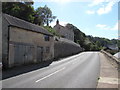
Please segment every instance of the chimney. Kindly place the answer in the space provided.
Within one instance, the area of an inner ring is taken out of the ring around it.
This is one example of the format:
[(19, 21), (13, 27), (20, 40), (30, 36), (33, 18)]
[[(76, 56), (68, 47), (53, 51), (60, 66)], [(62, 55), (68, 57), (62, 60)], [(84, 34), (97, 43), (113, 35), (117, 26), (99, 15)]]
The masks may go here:
[(56, 25), (59, 24), (59, 20), (57, 18)]

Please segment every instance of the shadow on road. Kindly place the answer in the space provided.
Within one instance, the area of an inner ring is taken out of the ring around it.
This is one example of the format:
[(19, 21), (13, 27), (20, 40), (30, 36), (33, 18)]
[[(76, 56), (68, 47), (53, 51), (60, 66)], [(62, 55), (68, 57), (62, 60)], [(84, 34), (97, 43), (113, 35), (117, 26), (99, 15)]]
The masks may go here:
[(48, 61), (50, 62), (44, 62), (36, 64), (25, 65), (23, 66), (24, 65), (16, 67), (5, 70), (2, 70), (2, 80), (12, 77), (25, 73), (39, 69), (45, 67), (49, 66), (52, 62), (53, 61)]

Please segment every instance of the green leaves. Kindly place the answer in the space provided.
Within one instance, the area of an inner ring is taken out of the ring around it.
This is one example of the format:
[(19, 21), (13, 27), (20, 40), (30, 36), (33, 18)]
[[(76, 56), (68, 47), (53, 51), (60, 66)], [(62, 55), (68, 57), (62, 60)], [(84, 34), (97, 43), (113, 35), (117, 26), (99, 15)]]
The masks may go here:
[(60, 37), (58, 36), (61, 36), (56, 33), (56, 29), (55, 31), (51, 26), (43, 26), (44, 28), (48, 30), (48, 31), (54, 35)]
[(49, 26), (49, 22), (50, 23), (57, 17), (52, 15), (52, 11), (49, 9), (51, 8), (49, 8), (45, 5), (44, 7), (40, 7), (36, 9), (36, 17), (37, 15), (36, 20), (38, 22), (34, 22), (40, 25), (44, 25)]
[(34, 18), (33, 16), (34, 12), (34, 9), (32, 5), (33, 4), (32, 0), (31, 2), (26, 2), (22, 1), (20, 2), (3, 2), (2, 5), (2, 11), (3, 13), (7, 13), (8, 14), (16, 17), (30, 22), (33, 22)]

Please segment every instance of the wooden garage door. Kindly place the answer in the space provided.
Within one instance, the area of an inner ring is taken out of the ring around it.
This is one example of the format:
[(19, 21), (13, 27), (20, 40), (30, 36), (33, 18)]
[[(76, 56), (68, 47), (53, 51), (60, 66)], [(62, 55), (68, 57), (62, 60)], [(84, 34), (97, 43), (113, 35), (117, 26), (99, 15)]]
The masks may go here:
[(25, 63), (33, 62), (34, 58), (34, 47), (32, 46), (25, 46), (25, 53), (24, 58), (25, 56), (24, 60), (24, 64)]
[(43, 53), (43, 48), (38, 46), (37, 49), (37, 62), (41, 62), (42, 61)]
[[(15, 61), (14, 62), (14, 65), (19, 65), (29, 63), (29, 62), (33, 62), (34, 58), (34, 47), (30, 45), (16, 44), (10, 44), (9, 51), (9, 53), (10, 57), (9, 55), (10, 60)], [(12, 48), (12, 49), (11, 50), (11, 48)], [(13, 59), (14, 60), (12, 60), (12, 59)]]
[(15, 65), (24, 64), (24, 62), (25, 56), (24, 58), (25, 54), (25, 46), (21, 45), (14, 45), (14, 63)]

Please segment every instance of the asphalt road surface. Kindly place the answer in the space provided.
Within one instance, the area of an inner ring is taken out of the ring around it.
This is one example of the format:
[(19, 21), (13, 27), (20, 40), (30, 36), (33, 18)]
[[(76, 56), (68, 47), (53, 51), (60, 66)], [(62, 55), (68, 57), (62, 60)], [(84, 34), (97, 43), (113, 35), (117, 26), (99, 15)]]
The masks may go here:
[(56, 61), (52, 63), (47, 67), (46, 67), (39, 69), (26, 73), (13, 77), (6, 79), (5, 78), (2, 82), (2, 88), (95, 88), (97, 87), (97, 83), (100, 71), (100, 67), (99, 52), (84, 52), (67, 58), (65, 58), (59, 61)]

